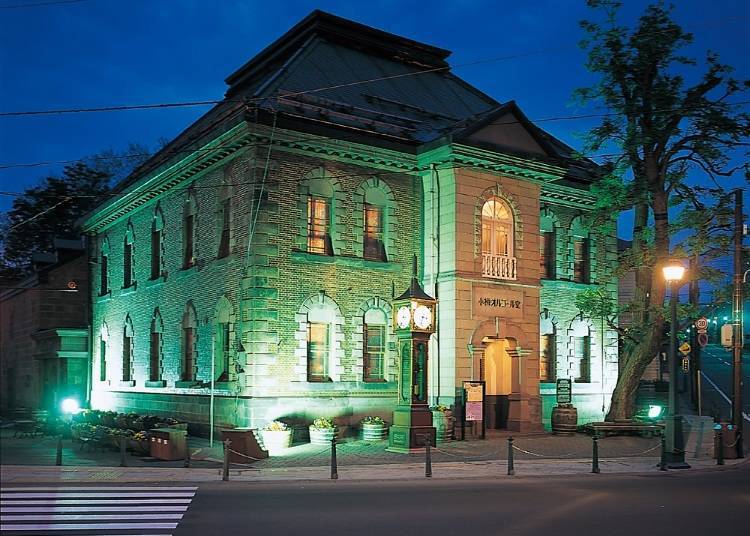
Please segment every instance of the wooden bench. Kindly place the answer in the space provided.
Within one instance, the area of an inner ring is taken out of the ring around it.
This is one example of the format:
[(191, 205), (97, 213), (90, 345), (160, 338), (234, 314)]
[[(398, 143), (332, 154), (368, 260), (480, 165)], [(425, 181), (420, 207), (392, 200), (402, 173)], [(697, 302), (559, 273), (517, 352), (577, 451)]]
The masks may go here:
[(663, 435), (664, 425), (662, 424), (641, 422), (635, 421), (621, 421), (619, 422), (605, 422), (589, 423), (584, 426), (584, 430), (589, 433), (598, 437), (604, 437), (616, 435), (639, 435), (643, 437), (657, 437)]

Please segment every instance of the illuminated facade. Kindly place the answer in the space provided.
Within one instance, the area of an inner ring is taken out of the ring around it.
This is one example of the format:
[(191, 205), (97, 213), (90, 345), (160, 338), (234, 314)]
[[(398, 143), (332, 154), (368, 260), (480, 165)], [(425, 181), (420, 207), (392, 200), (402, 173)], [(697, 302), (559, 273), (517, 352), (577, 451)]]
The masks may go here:
[(450, 53), (316, 11), (228, 78), (227, 97), (119, 186), (118, 194), (90, 215), (84, 225), (92, 237), (93, 407), (169, 414), (206, 426), (213, 404), (215, 425), (259, 426), (278, 418), (302, 423), (318, 416), (336, 417), (341, 424), (355, 423), (365, 414), (389, 418), (398, 394), (398, 363), (390, 301), (410, 284), (412, 255), (417, 254), (424, 290), (438, 298), (437, 335), (431, 339), (430, 402), (452, 405), (462, 380), (485, 379), (488, 385), (491, 426), (523, 430), (539, 428), (549, 415), (555, 377), (576, 378), (579, 410), (584, 418), (602, 418), (598, 406), (617, 378), (617, 352), (612, 333), (604, 333), (605, 357), (595, 322), (575, 316), (574, 292), (603, 281), (616, 256), (615, 239), (588, 228), (585, 214), (593, 207), (591, 163), (574, 161), (571, 149), (529, 123), (514, 103), (500, 104), (452, 75), (445, 60)]

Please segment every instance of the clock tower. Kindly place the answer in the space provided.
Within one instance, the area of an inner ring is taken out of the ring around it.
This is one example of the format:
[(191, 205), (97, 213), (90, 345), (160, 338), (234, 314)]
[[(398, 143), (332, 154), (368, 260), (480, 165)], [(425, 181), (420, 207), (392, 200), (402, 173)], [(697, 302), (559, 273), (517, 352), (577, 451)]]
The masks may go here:
[(435, 318), (436, 300), (425, 293), (417, 280), (417, 261), (415, 255), (413, 263), (413, 275), (410, 287), (401, 295), (393, 301), (394, 330), (398, 339), (399, 377), (398, 402), (393, 415), (393, 423), (389, 432), (389, 451), (404, 452), (423, 447), (428, 438), (431, 445), (435, 445), (436, 430), (432, 425), (432, 413), (428, 406), (427, 380), (428, 376), (428, 344), (430, 336), (435, 332)]

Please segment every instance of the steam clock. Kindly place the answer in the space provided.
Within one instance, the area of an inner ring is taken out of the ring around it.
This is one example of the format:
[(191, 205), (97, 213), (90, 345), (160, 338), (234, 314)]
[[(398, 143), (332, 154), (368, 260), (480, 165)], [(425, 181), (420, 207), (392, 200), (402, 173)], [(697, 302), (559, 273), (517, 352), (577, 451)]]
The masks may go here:
[(427, 438), (434, 447), (436, 431), (432, 424), (432, 414), (428, 406), (427, 380), (428, 376), (428, 340), (435, 331), (435, 318), (436, 300), (425, 293), (417, 279), (416, 255), (413, 266), (413, 277), (410, 287), (400, 296), (393, 301), (394, 330), (398, 340), (399, 372), (399, 381), (398, 402), (393, 415), (393, 422), (389, 434), (389, 450), (399, 452), (408, 452), (412, 449), (423, 447)]

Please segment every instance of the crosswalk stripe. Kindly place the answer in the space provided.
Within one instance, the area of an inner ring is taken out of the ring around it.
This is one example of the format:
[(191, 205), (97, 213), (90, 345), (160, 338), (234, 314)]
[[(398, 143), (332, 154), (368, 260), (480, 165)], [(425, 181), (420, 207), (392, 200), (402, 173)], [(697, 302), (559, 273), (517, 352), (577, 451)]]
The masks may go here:
[(0, 522), (35, 521), (88, 521), (119, 520), (123, 521), (130, 520), (178, 520), (183, 517), (183, 513), (157, 513), (155, 514), (129, 514), (125, 515), (121, 514), (42, 514), (14, 515), (4, 515), (0, 516)]
[[(135, 506), (62, 506), (51, 505), (47, 506), (3, 507), (2, 513), (54, 513), (97, 512), (119, 512), (117, 511), (132, 512)], [(158, 506), (137, 506), (138, 512), (170, 512), (179, 511), (184, 512), (188, 510), (188, 505), (162, 505)]]
[(53, 524), (0, 524), (0, 532), (5, 531), (52, 531), (75, 530), (121, 530), (144, 529), (156, 530), (160, 529), (167, 530), (176, 529), (178, 523), (98, 523), (94, 524), (82, 523), (57, 523)]
[(34, 499), (57, 498), (63, 499), (68, 498), (120, 498), (118, 497), (127, 498), (156, 498), (160, 497), (169, 498), (185, 498), (194, 496), (196, 492), (179, 492), (175, 493), (159, 492), (154, 493), (142, 492), (135, 492), (111, 493), (107, 492), (91, 493), (84, 492), (38, 493), (30, 493), (15, 492), (11, 493), (0, 493), (0, 499)]
[(27, 487), (3, 487), (2, 492), (27, 492), (50, 491), (58, 491), (62, 492), (69, 491), (106, 491), (114, 489), (122, 491), (168, 491), (172, 492), (185, 491), (196, 491), (198, 488), (194, 486), (190, 487), (169, 487), (135, 486), (125, 486), (113, 488), (113, 486), (72, 486), (58, 487), (50, 486), (42, 487), (31, 486)]
[(55, 505), (53, 504), (68, 505), (95, 504), (95, 505), (110, 504), (188, 504), (192, 501), (191, 497), (186, 499), (123, 499), (119, 500), (115, 499), (42, 499), (20, 500), (0, 500), (0, 506), (37, 505)]

